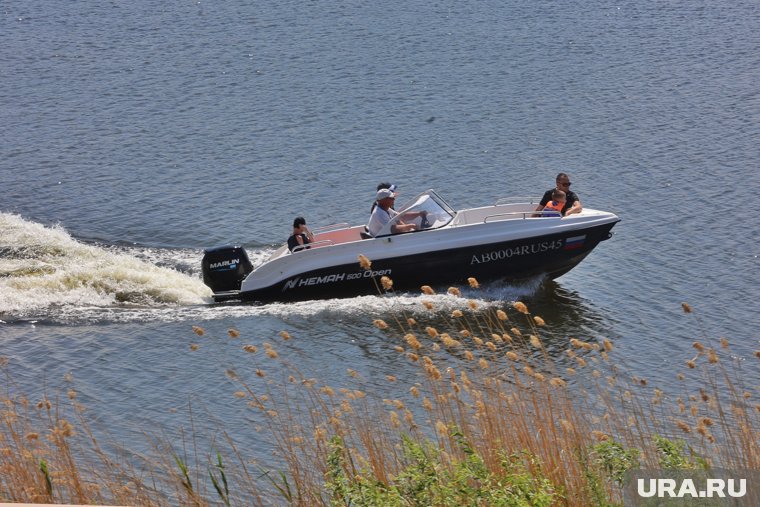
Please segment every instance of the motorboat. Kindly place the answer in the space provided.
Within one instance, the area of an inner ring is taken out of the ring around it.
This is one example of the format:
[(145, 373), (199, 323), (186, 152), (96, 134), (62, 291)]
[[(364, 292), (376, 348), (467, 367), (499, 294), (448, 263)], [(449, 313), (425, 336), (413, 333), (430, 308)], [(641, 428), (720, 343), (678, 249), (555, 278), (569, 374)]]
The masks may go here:
[[(433, 190), (427, 190), (410, 200), (378, 234), (370, 237), (364, 225), (337, 224), (314, 230), (314, 241), (290, 251), (284, 243), (262, 264), (254, 268), (242, 246), (224, 246), (206, 250), (202, 262), (203, 280), (212, 290), (216, 302), (232, 300), (263, 303), (317, 299), (375, 294), (386, 291), (380, 281), (384, 276), (393, 281), (393, 291), (419, 290), (422, 285), (463, 284), (471, 277), (481, 283), (498, 280), (510, 281), (542, 276), (554, 280), (580, 263), (600, 242), (611, 238), (611, 229), (621, 219), (613, 213), (586, 208), (582, 212), (566, 216), (548, 216), (536, 211), (538, 199), (518, 198), (502, 199), (490, 206), (454, 210)], [(394, 234), (395, 226), (401, 223), (416, 223), (415, 231)], [(363, 256), (372, 263), (360, 265), (359, 256)]]

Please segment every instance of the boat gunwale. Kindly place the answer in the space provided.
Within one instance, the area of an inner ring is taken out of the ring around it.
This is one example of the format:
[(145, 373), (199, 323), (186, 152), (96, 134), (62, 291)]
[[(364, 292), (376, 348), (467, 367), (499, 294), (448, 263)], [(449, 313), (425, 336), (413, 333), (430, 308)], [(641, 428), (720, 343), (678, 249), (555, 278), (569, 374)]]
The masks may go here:
[[(437, 247), (429, 250), (438, 252), (468, 247), (481, 247), (488, 244), (534, 238), (578, 231), (620, 221), (619, 217), (613, 213), (592, 209), (585, 209), (581, 213), (566, 217), (532, 217), (481, 222), (453, 224), (456, 218), (446, 225), (440, 228), (337, 243), (291, 253), (287, 249), (277, 257), (272, 257), (249, 274), (241, 284), (241, 292), (261, 289), (305, 272), (328, 268), (334, 265), (345, 265), (355, 261), (358, 265), (358, 255), (362, 254), (372, 261), (380, 261), (423, 253), (421, 246), (428, 245)], [(504, 236), (499, 231), (510, 224), (510, 235)], [(359, 225), (350, 227), (345, 230), (363, 228)], [(392, 253), (387, 247), (390, 243), (394, 244)], [(540, 227), (533, 226), (543, 223), (548, 225)], [(470, 209), (484, 209), (488, 207)]]

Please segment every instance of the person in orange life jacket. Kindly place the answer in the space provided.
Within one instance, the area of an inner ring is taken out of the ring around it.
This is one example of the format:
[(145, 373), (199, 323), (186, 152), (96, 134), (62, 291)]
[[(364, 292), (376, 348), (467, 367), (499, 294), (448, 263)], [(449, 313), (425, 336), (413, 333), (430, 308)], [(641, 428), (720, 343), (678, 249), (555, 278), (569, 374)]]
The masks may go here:
[(566, 195), (564, 191), (555, 189), (552, 194), (552, 200), (546, 203), (542, 211), (541, 216), (548, 217), (562, 217), (562, 210), (566, 203)]
[(562, 215), (567, 216), (571, 214), (580, 213), (582, 210), (582, 206), (579, 198), (577, 194), (569, 189), (571, 184), (569, 177), (566, 173), (559, 173), (556, 178), (556, 187), (545, 192), (536, 211), (541, 211), (547, 203), (553, 199), (552, 194), (555, 189), (564, 191), (566, 195), (566, 201), (562, 209)]
[(288, 247), (291, 252), (298, 247), (311, 248), (303, 245), (314, 242), (314, 237), (311, 231), (307, 228), (305, 220), (303, 217), (296, 217), (293, 224), (293, 233), (287, 240)]

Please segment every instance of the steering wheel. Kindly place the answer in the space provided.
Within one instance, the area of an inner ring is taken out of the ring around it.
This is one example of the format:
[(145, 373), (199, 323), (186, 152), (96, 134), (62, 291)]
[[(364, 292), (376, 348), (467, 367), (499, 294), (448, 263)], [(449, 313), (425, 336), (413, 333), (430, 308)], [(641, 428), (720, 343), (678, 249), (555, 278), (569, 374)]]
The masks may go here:
[(420, 226), (421, 224), (421, 229), (425, 229), (431, 227), (431, 225), (428, 219), (428, 216), (426, 212), (424, 215), (421, 215), (421, 219)]

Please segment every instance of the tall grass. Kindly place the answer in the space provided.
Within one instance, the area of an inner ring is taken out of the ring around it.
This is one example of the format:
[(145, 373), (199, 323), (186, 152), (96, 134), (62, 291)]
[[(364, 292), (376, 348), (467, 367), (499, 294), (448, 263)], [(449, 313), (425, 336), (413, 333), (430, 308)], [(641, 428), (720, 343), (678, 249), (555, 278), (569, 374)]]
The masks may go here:
[[(535, 315), (522, 303), (500, 308), (465, 299), (454, 311), (438, 309), (432, 288), (424, 286), (423, 313), (396, 312), (389, 320), (375, 319), (373, 324), (386, 334), (407, 380), (386, 375), (388, 398), (366, 391), (367, 379), (347, 364), (344, 378), (316, 379), (287, 361), (277, 350), (293, 338), (286, 330), (266, 343), (252, 343), (232, 329), (229, 336), (242, 339), (241, 354), (250, 365), (250, 379), (230, 370), (226, 374), (239, 386), (234, 393), (242, 410), (251, 410), (275, 446), (275, 456), (254, 456), (249, 449), (240, 449), (233, 434), (200, 451), (192, 434), (180, 441), (154, 440), (154, 457), (140, 461), (104, 452), (87, 425), (87, 417), (72, 392), (70, 399), (32, 403), (20, 396), (4, 395), (0, 424), (0, 501), (99, 503), (127, 505), (558, 505), (579, 506), (621, 504), (623, 474), (632, 468), (760, 470), (760, 407), (755, 400), (757, 385), (744, 385), (742, 362), (760, 358), (735, 358), (726, 339), (710, 339), (690, 307), (684, 303), (684, 318), (691, 318), (701, 338), (668, 389), (653, 386), (644, 378), (632, 376), (616, 358), (614, 344), (553, 336), (540, 316)], [(385, 277), (377, 281), (384, 291), (392, 291), (393, 281)], [(448, 296), (462, 298), (458, 289), (451, 288)]]
[[(160, 498), (153, 486), (143, 480), (144, 472), (136, 470), (127, 459), (114, 452), (105, 452), (91, 430), (83, 407), (75, 401), (76, 392), (70, 391), (66, 400), (43, 398), (35, 403), (21, 395), (11, 395), (9, 391), (0, 395), (0, 501), (15, 502), (91, 504), (115, 503), (121, 505), (154, 505), (153, 498)], [(7, 359), (1, 358), (0, 365), (3, 369), (7, 366)]]

